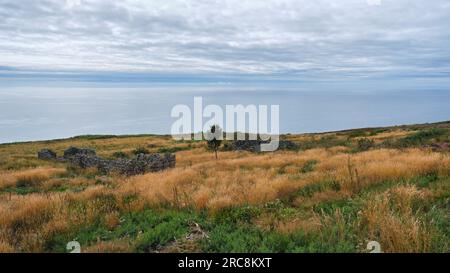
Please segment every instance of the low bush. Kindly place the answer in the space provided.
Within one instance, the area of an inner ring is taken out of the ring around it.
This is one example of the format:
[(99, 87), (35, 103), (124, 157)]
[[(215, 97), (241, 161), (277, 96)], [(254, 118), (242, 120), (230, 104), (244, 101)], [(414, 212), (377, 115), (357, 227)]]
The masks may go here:
[(375, 143), (373, 140), (366, 138), (362, 138), (358, 140), (357, 145), (357, 150), (360, 151), (366, 151), (374, 147)]

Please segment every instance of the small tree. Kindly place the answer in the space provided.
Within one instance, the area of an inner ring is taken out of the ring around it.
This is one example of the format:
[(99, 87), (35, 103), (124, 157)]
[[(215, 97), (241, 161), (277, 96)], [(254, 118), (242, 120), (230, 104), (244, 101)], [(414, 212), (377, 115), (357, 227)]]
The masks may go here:
[(218, 150), (222, 143), (223, 133), (223, 132), (219, 125), (213, 125), (207, 133), (206, 136), (207, 144), (208, 148), (214, 151), (215, 153), (215, 158), (218, 159), (218, 155), (217, 154)]

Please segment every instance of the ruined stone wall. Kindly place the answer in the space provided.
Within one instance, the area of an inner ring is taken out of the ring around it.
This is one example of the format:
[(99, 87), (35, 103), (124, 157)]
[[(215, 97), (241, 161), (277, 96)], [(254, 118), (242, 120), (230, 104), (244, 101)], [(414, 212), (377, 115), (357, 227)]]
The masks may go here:
[[(241, 151), (260, 152), (261, 150), (261, 144), (266, 143), (268, 143), (260, 140), (235, 140), (231, 145), (231, 149), (235, 151)], [(281, 140), (280, 139), (278, 150), (297, 150), (299, 149), (299, 145), (291, 141)]]
[[(67, 162), (81, 168), (90, 168), (94, 167), (99, 169), (101, 172), (108, 173), (115, 172), (120, 174), (129, 176), (147, 173), (148, 172), (156, 172), (175, 167), (176, 162), (176, 158), (175, 154), (140, 154), (131, 159), (118, 159), (114, 160), (104, 159), (96, 155), (94, 150), (71, 147), (64, 152), (64, 158), (57, 158), (60, 162)], [(38, 158), (55, 159), (57, 154), (47, 149), (38, 152)], [(43, 154), (47, 155), (52, 154), (52, 158), (47, 158), (47, 156), (42, 156)]]

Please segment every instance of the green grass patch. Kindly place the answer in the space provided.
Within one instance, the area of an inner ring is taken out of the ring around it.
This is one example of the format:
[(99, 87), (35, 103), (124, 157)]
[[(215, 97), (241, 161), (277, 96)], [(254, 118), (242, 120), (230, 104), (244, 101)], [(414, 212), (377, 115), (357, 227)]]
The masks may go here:
[[(78, 241), (82, 247), (91, 245), (100, 241), (107, 241), (126, 238), (134, 243), (134, 251), (139, 252), (150, 252), (166, 245), (170, 242), (185, 236), (189, 231), (189, 223), (193, 221), (202, 223), (202, 219), (198, 213), (187, 211), (182, 211), (159, 209), (146, 209), (139, 212), (125, 213), (120, 216), (120, 224), (112, 230), (108, 230), (101, 215), (106, 215), (107, 211), (111, 211), (110, 206), (105, 204), (99, 206), (106, 208), (92, 224), (87, 226), (74, 226), (71, 231), (64, 234), (59, 234), (51, 238), (45, 244), (46, 251), (53, 252), (66, 252), (65, 247), (68, 242), (74, 240)], [(85, 204), (73, 204), (72, 213), (82, 213), (86, 209)], [(106, 202), (104, 200), (99, 202)]]
[(385, 144), (392, 146), (395, 148), (404, 148), (429, 144), (431, 140), (441, 141), (442, 140), (448, 140), (450, 133), (450, 129), (442, 128), (432, 128), (430, 129), (425, 129), (408, 136), (401, 138), (396, 141), (389, 143), (386, 142)]
[(318, 164), (318, 161), (316, 160), (308, 160), (300, 170), (301, 173), (305, 173), (312, 172), (317, 164)]
[(304, 197), (312, 197), (315, 193), (322, 192), (329, 190), (338, 191), (341, 189), (339, 182), (333, 181), (322, 181), (324, 182), (319, 182), (311, 184), (308, 185), (303, 187), (293, 194), (293, 197), (301, 196)]

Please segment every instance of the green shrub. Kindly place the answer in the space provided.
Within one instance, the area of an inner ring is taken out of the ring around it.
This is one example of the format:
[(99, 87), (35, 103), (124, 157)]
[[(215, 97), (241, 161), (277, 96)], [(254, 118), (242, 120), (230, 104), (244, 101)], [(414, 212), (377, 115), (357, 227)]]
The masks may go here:
[(450, 130), (442, 128), (430, 128), (432, 129), (422, 130), (406, 137), (399, 139), (395, 145), (401, 147), (408, 147), (422, 145), (427, 144), (430, 140), (449, 135)]
[(357, 150), (360, 151), (366, 151), (374, 147), (374, 143), (375, 144), (373, 140), (365, 138), (362, 138), (358, 140), (357, 145)]

